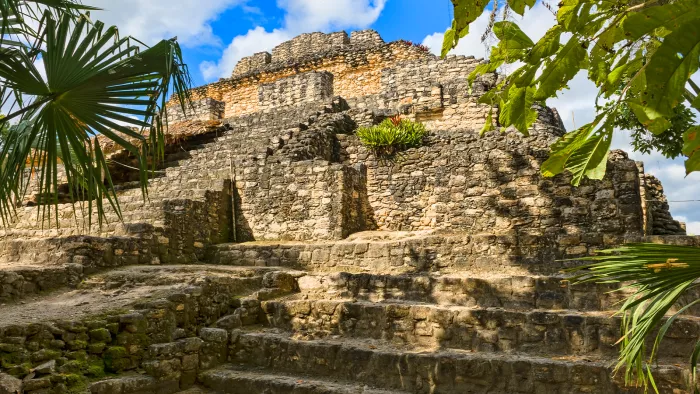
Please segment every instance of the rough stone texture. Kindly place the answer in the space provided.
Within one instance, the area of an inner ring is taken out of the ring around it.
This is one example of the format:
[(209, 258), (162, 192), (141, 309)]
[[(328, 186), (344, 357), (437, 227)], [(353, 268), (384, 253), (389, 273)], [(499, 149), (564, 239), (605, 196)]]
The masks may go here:
[(307, 102), (315, 102), (327, 100), (333, 98), (333, 74), (326, 72), (309, 72), (274, 82), (261, 85), (258, 92), (259, 108), (262, 111)]
[(23, 394), (23, 385), (22, 381), (10, 375), (4, 374), (0, 374), (0, 394)]
[(661, 183), (656, 177), (650, 174), (644, 174), (642, 180), (645, 190), (645, 194), (647, 229), (648, 233), (654, 235), (685, 235), (686, 231), (685, 224), (673, 219), (670, 212), (670, 208)]
[(554, 274), (582, 263), (575, 258), (585, 256), (600, 249), (631, 242), (656, 242), (700, 247), (700, 237), (655, 238), (631, 237), (605, 237), (592, 233), (581, 237), (562, 236), (558, 238), (545, 236), (524, 236), (483, 234), (479, 235), (427, 233), (408, 233), (408, 236), (395, 239), (384, 239), (378, 231), (362, 238), (328, 242), (261, 242), (220, 245), (210, 249), (210, 259), (218, 264), (249, 266), (282, 266), (320, 272), (349, 272), (356, 273), (380, 271), (395, 274), (435, 272), (452, 273), (466, 272), (482, 274), (495, 273), (508, 275), (539, 274)]
[[(153, 392), (128, 378), (106, 380), (91, 385), (90, 390), (94, 393), (143, 393), (148, 392), (173, 393), (190, 387), (196, 382), (198, 370), (214, 368), (227, 360), (228, 331), (207, 327), (223, 316), (243, 313), (242, 325), (256, 324), (260, 302), (256, 299), (258, 292), (249, 295), (251, 282), (257, 282), (263, 295), (266, 290), (275, 290), (282, 296), (292, 290), (282, 281), (268, 281), (264, 285), (261, 277), (248, 279), (228, 276), (208, 280), (198, 285), (174, 287), (167, 295), (140, 300), (125, 311), (107, 311), (103, 315), (77, 320), (61, 320), (24, 324), (0, 323), (0, 392), (16, 394), (14, 389), (21, 386), (24, 379), (24, 392), (31, 393), (40, 388), (52, 388), (62, 392), (79, 392), (76, 387), (85, 383), (85, 378), (100, 379), (106, 373), (122, 373), (142, 369), (150, 376), (140, 378), (147, 387), (156, 387)], [(59, 384), (66, 386), (65, 391), (60, 390)]]
[(186, 108), (186, 112), (183, 111), (181, 106), (172, 106), (168, 108), (168, 122), (172, 124), (189, 120), (209, 121), (223, 118), (225, 107), (225, 103), (211, 98), (206, 98), (191, 102), (191, 107)]

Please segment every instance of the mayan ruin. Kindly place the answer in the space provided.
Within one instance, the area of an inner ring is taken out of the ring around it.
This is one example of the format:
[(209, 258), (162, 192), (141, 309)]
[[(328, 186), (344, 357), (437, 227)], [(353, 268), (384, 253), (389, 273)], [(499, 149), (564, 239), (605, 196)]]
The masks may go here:
[[(0, 394), (88, 393), (93, 394), (284, 394), (643, 393), (612, 374), (620, 337), (620, 318), (612, 316), (624, 293), (610, 293), (617, 285), (596, 284), (570, 285), (563, 270), (581, 264), (580, 259), (599, 250), (638, 241), (700, 247), (700, 237), (686, 235), (685, 225), (671, 216), (662, 183), (620, 149), (610, 153), (605, 179), (572, 186), (569, 174), (545, 179), (539, 172), (553, 142), (567, 131), (556, 109), (537, 107), (539, 118), (526, 137), (510, 127), (479, 135), (492, 108), (477, 101), (502, 78), (497, 74), (481, 75), (470, 88), (466, 77), (484, 60), (466, 56), (439, 57), (405, 41), (385, 42), (375, 30), (306, 34), (240, 61), (230, 77), (191, 90), (193, 105), (184, 111), (174, 102), (169, 106), (165, 161), (150, 181), (145, 202), (129, 151), (104, 141), (104, 149), (119, 165), (111, 168), (124, 220), (105, 201), (106, 223), (88, 218), (89, 203), (60, 201), (57, 215), (41, 216), (47, 204), (31, 185), (14, 218), (0, 234)], [(654, 370), (660, 393), (688, 393), (687, 358), (700, 334), (697, 305), (671, 324)], [(361, 144), (355, 131), (396, 116), (423, 124), (428, 133), (423, 144), (387, 158)]]

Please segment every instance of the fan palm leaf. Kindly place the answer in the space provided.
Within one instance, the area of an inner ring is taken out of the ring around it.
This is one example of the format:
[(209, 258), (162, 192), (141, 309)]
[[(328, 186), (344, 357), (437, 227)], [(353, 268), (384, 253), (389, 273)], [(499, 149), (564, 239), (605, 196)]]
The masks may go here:
[[(681, 306), (682, 297), (700, 286), (700, 249), (695, 247), (652, 244), (632, 244), (620, 248), (602, 251), (598, 255), (586, 259), (595, 262), (569, 271), (576, 274), (571, 280), (573, 284), (586, 282), (609, 283), (618, 283), (622, 284), (618, 291), (624, 291), (630, 294), (617, 313), (622, 319), (619, 359), (615, 371), (623, 370), (626, 384), (642, 385), (646, 390), (652, 389), (658, 392), (653, 376), (651, 367), (656, 361), (660, 345), (669, 328), (678, 317), (700, 301), (696, 300)], [(689, 349), (691, 377), (690, 383), (694, 392), (698, 393), (696, 376), (700, 349), (700, 339), (693, 350)], [(648, 348), (648, 338), (653, 338), (653, 347)]]
[[(166, 100), (172, 88), (184, 106), (191, 81), (176, 40), (164, 40), (145, 50), (132, 38), (120, 38), (116, 27), (105, 28), (101, 22), (91, 23), (85, 15), (77, 18), (68, 11), (57, 18), (47, 9), (41, 18), (45, 26), (39, 53), (45, 65), (46, 80), (37, 69), (31, 50), (9, 46), (0, 49), (0, 78), (17, 97), (31, 97), (32, 101), (3, 120), (19, 117), (21, 122), (12, 128), (11, 134), (0, 151), (0, 216), (5, 223), (11, 219), (15, 201), (22, 197), (26, 183), (26, 162), (34, 163), (40, 175), (39, 193), (53, 196), (57, 205), (59, 180), (57, 176), (59, 160), (63, 163), (68, 184), (83, 186), (83, 199), (88, 200), (90, 213), (94, 202), (100, 223), (104, 213), (103, 200), (107, 201), (119, 215), (119, 208), (105, 157), (95, 136), (102, 135), (134, 154), (139, 164), (141, 186), (145, 197), (148, 178), (148, 157), (162, 157), (163, 129), (161, 118), (166, 110)], [(78, 7), (69, 1), (45, 0), (38, 3), (70, 9)]]

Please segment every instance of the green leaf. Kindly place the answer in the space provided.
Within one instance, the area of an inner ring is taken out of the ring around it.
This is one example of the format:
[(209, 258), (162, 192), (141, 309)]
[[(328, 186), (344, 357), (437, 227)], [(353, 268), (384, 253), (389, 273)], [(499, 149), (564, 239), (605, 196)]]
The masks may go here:
[(541, 172), (544, 177), (552, 177), (562, 173), (565, 169), (568, 161), (571, 156), (579, 147), (585, 143), (591, 133), (603, 119), (605, 115), (600, 113), (593, 122), (587, 124), (576, 130), (566, 134), (556, 141), (550, 148), (551, 152), (549, 157), (541, 166)]
[(587, 51), (581, 44), (578, 37), (574, 36), (567, 43), (557, 54), (553, 61), (546, 66), (540, 77), (537, 81), (538, 88), (534, 99), (538, 101), (543, 101), (555, 95), (557, 91), (565, 87), (568, 82), (576, 75), (581, 68), (585, 66), (585, 62), (587, 55)]
[(612, 94), (619, 86), (615, 86), (612, 90), (604, 83), (611, 71), (613, 60), (617, 57), (617, 53), (614, 49), (615, 44), (624, 38), (622, 30), (619, 26), (613, 26), (600, 35), (598, 40), (590, 53), (589, 78), (598, 86), (603, 88), (602, 93)]
[(585, 176), (591, 179), (602, 179), (606, 173), (607, 159), (612, 139), (613, 130), (611, 126), (595, 134), (584, 143), (571, 155), (566, 164), (566, 169), (573, 174), (572, 185), (578, 186)]
[(499, 61), (491, 61), (487, 63), (483, 63), (477, 66), (468, 76), (468, 80), (470, 87), (473, 82), (479, 75), (483, 75), (489, 73), (494, 73), (503, 63), (502, 59)]
[(493, 108), (491, 108), (486, 118), (486, 122), (480, 132), (480, 136), (482, 136), (486, 133), (495, 129), (493, 123)]
[(513, 72), (509, 78), (515, 86), (520, 87), (526, 87), (531, 86), (533, 82), (539, 67), (531, 65), (526, 65)]
[(653, 112), (641, 105), (634, 102), (628, 102), (628, 105), (633, 112), (637, 118), (648, 130), (657, 135), (661, 134), (670, 128), (671, 128), (672, 124), (669, 120), (662, 116), (656, 116), (655, 118), (651, 118), (648, 114)]
[(562, 31), (560, 26), (556, 25), (547, 31), (547, 33), (535, 44), (530, 53), (528, 59), (528, 64), (539, 65), (539, 63), (542, 59), (547, 58), (555, 54), (561, 46), (560, 41)]
[(512, 87), (509, 92), (507, 101), (501, 103), (501, 111), (499, 121), (504, 128), (512, 125), (525, 135), (529, 135), (529, 129), (536, 120), (538, 115), (536, 110), (532, 109), (534, 102), (534, 88), (528, 87), (519, 88), (517, 87)]
[(645, 72), (647, 81), (647, 91), (643, 101), (644, 105), (661, 114), (671, 117), (673, 109), (682, 101), (687, 81), (698, 69), (700, 61), (700, 23), (689, 22), (684, 24), (664, 38), (663, 42), (650, 59)]
[(523, 32), (517, 24), (509, 21), (502, 21), (500, 22), (496, 22), (493, 27), (493, 31), (497, 38), (502, 41), (509, 41), (516, 42), (520, 48), (531, 48), (536, 44)]
[(520, 15), (524, 15), (525, 10), (525, 6), (529, 6), (527, 7), (530, 8), (534, 7), (536, 0), (508, 0), (508, 3), (511, 9), (515, 12)]
[(450, 28), (445, 32), (444, 36), (442, 49), (441, 54), (442, 57), (445, 57), (454, 46), (456, 46), (455, 41), (455, 31)]
[[(107, 163), (98, 143), (90, 139), (99, 134), (132, 153), (138, 163), (142, 189), (146, 193), (149, 161), (154, 164), (161, 158), (162, 148), (148, 145), (148, 141), (156, 141), (163, 133), (159, 119), (164, 115), (171, 86), (183, 105), (189, 98), (189, 76), (183, 63), (181, 51), (175, 41), (163, 41), (143, 51), (132, 45), (129, 38), (117, 38), (117, 28), (104, 29), (101, 22), (88, 23), (86, 18), (73, 19), (72, 14), (63, 13), (57, 21), (49, 10), (44, 15), (46, 35), (42, 54), (47, 78), (46, 82), (39, 76), (28, 55), (20, 49), (17, 55), (1, 52), (4, 57), (0, 65), (0, 74), (19, 94), (36, 96), (32, 104), (16, 114), (24, 127), (12, 131), (0, 149), (0, 215), (4, 221), (14, 208), (11, 202), (21, 199), (27, 161), (39, 164), (39, 194), (51, 194), (57, 204), (58, 177), (57, 170), (60, 159), (69, 184), (81, 186), (88, 205), (88, 223), (90, 223), (94, 203), (101, 223), (104, 214), (103, 198), (119, 213), (115, 190), (109, 179)], [(140, 127), (137, 131), (125, 125)]]
[[(684, 295), (692, 295), (692, 289), (697, 287), (697, 281), (700, 276), (700, 257), (696, 247), (652, 244), (631, 244), (612, 250), (597, 251), (597, 255), (586, 259), (594, 263), (577, 267), (568, 271), (576, 273), (571, 279), (574, 285), (581, 283), (603, 283), (620, 284), (619, 292), (626, 298), (617, 314), (621, 316), (623, 337), (620, 342), (621, 349), (615, 371), (624, 370), (624, 380), (631, 385), (656, 387), (651, 371), (656, 362), (656, 352), (649, 355), (646, 346), (650, 338), (656, 337), (655, 346), (659, 343), (664, 333), (663, 321), (675, 307), (680, 307), (679, 300)], [(695, 367), (697, 346), (695, 350), (687, 349), (689, 356), (692, 351), (691, 366)]]
[(686, 131), (683, 136), (684, 141), (683, 154), (687, 156), (688, 158), (685, 163), (686, 170), (686, 174), (690, 174), (691, 172), (700, 171), (700, 126), (694, 126)]
[(469, 25), (483, 13), (490, 0), (452, 0), (454, 8), (454, 18), (451, 29), (446, 32), (443, 42), (443, 47), (441, 52), (443, 57), (453, 48), (458, 45), (459, 39), (465, 37), (469, 32)]
[(700, 19), (700, 0), (684, 0), (658, 6), (652, 6), (637, 12), (632, 13), (622, 22), (622, 28), (627, 39), (633, 41), (637, 40), (646, 35), (654, 33), (655, 30), (663, 27), (673, 31), (683, 24)]
[(557, 19), (558, 23), (568, 31), (572, 25), (576, 24), (578, 20), (578, 13), (583, 5), (579, 0), (563, 0), (560, 4), (557, 14)]

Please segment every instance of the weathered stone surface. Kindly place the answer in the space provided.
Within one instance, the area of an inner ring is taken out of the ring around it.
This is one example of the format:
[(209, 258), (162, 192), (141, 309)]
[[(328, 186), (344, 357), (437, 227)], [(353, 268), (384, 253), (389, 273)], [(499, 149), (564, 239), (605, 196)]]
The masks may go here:
[(9, 375), (0, 372), (0, 394), (22, 394), (23, 390), (23, 384), (21, 380)]

